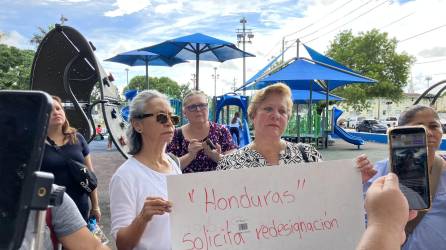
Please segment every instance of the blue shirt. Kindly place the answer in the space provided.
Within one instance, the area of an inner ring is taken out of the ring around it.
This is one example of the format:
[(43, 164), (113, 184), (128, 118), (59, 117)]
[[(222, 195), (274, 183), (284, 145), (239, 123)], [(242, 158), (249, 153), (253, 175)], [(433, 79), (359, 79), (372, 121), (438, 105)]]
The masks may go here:
[[(430, 210), (423, 218), (410, 235), (405, 243), (402, 247), (403, 250), (422, 250), (441, 249), (446, 246), (446, 171), (443, 170), (439, 180), (437, 190), (433, 198), (432, 206)], [(378, 173), (367, 182), (366, 187), (367, 189), (372, 182), (381, 176), (386, 175), (389, 171), (387, 167), (387, 160), (376, 162), (375, 167)]]

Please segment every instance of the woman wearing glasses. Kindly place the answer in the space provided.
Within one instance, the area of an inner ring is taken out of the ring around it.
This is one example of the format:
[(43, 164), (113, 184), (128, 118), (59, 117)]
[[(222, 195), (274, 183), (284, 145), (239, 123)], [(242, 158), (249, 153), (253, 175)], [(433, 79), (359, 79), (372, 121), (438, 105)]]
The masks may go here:
[(174, 134), (174, 125), (179, 122), (178, 116), (172, 115), (172, 109), (166, 96), (154, 90), (140, 92), (130, 104), (130, 119), (131, 125), (128, 129), (127, 136), (131, 157), (123, 163), (113, 176), (110, 185), (110, 202), (112, 234), (115, 239), (118, 249), (171, 249), (169, 213), (171, 209), (171, 204), (168, 200), (166, 180), (166, 175), (176, 175), (181, 174), (176, 157), (166, 154), (165, 150), (166, 146), (171, 140)]
[(167, 151), (172, 153), (180, 158), (182, 172), (187, 173), (208, 171), (212, 171), (216, 169), (217, 163), (223, 155), (233, 152), (238, 147), (232, 142), (232, 138), (227, 128), (208, 120), (208, 99), (206, 94), (201, 91), (192, 91), (183, 98), (183, 113), (190, 122), (175, 130), (174, 138), (167, 148)]

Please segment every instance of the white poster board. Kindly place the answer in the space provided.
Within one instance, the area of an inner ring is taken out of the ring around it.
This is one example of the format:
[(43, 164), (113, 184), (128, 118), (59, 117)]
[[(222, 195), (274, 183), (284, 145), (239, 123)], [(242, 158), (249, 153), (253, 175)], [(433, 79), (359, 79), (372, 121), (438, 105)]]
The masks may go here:
[(276, 166), (260, 168), (177, 175), (167, 177), (169, 199), (174, 204), (170, 216), (173, 250), (198, 249), (206, 250), (217, 249), (263, 249), (267, 250), (284, 249), (354, 249), (365, 229), (362, 187), (360, 173), (354, 166), (353, 160), (339, 160), (293, 166)]

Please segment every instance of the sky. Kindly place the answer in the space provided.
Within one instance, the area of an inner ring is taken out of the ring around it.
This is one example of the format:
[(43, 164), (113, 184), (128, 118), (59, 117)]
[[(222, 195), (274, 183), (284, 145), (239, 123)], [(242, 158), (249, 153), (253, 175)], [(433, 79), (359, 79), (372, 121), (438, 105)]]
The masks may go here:
[[(142, 66), (130, 67), (122, 64), (102, 61), (119, 53), (152, 45), (174, 38), (198, 32), (237, 44), (237, 30), (242, 28), (240, 21), (244, 16), (247, 20), (246, 27), (254, 35), (251, 42), (245, 44), (247, 52), (254, 54), (255, 58), (246, 58), (246, 80), (267, 64), (270, 60), (281, 52), (283, 39), (286, 47), (291, 47), (285, 54), (285, 60), (296, 56), (296, 39), (318, 51), (324, 53), (335, 36), (343, 30), (351, 29), (353, 33), (366, 32), (375, 28), (398, 40), (397, 51), (406, 53), (415, 57), (416, 61), (411, 70), (411, 80), (415, 92), (421, 93), (430, 85), (446, 78), (446, 22), (443, 17), (446, 6), (446, 0), (267, 0), (247, 0), (243, 1), (223, 0), (30, 0), (0, 0), (0, 31), (6, 35), (3, 43), (25, 49), (36, 49), (29, 42), (33, 34), (38, 32), (38, 27), (47, 27), (52, 24), (59, 23), (62, 15), (68, 19), (65, 24), (76, 29), (95, 45), (97, 55), (103, 67), (114, 76), (116, 85), (121, 89), (127, 84), (127, 67), (129, 80), (136, 75), (144, 75), (146, 69)], [(229, 92), (234, 85), (238, 87), (242, 85), (243, 77), (242, 59), (234, 59), (222, 63), (200, 61), (200, 88), (210, 95)], [(167, 76), (181, 84), (192, 83), (192, 75), (195, 71), (195, 62), (191, 61), (171, 67), (149, 66), (149, 76)], [(218, 76), (216, 80), (217, 87), (214, 91), (214, 67)], [(309, 57), (301, 45), (299, 55)]]

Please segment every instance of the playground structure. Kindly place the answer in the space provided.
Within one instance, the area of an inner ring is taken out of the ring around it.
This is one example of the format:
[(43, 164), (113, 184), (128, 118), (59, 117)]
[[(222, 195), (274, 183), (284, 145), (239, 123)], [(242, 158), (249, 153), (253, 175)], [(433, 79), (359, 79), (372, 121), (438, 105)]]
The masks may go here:
[(337, 121), (341, 115), (342, 115), (343, 111), (334, 107), (333, 110), (333, 133), (342, 139), (354, 145), (358, 145), (357, 146), (359, 150), (360, 146), (365, 144), (365, 142), (362, 138), (352, 135), (354, 134), (349, 133), (339, 126), (337, 125)]
[[(329, 123), (329, 95), (331, 90), (349, 84), (357, 83), (372, 84), (376, 82), (376, 80), (363, 76), (356, 72), (317, 52), (305, 45), (312, 59), (300, 57), (296, 57), (277, 67), (265, 68), (255, 75), (256, 79), (246, 84), (239, 89), (247, 89), (251, 90), (256, 89), (260, 89), (276, 82), (282, 82), (286, 84), (293, 90), (309, 90), (310, 95), (308, 99), (309, 101), (308, 115), (309, 129), (311, 135), (313, 127), (311, 124), (313, 121), (312, 117), (313, 113), (312, 108), (312, 95), (313, 91), (325, 91), (325, 118), (323, 120), (324, 145), (327, 149), (329, 136), (332, 132)], [(297, 42), (297, 49), (299, 49), (299, 42)], [(271, 61), (267, 66), (272, 65)], [(276, 57), (276, 60), (280, 57)]]
[[(107, 74), (94, 54), (95, 47), (88, 41), (74, 28), (57, 24), (54, 29), (47, 33), (39, 45), (33, 62), (31, 76), (31, 89), (44, 91), (50, 94), (59, 96), (63, 103), (68, 120), (89, 142), (96, 137), (95, 124), (92, 115), (93, 110), (98, 104), (102, 112), (109, 135), (120, 153), (127, 158), (128, 147), (125, 136), (125, 130), (128, 125), (121, 114), (124, 103), (121, 99), (117, 88), (113, 83), (113, 77)], [(93, 92), (94, 88), (98, 91)]]
[[(235, 135), (231, 135), (233, 140), (239, 147), (243, 147), (251, 142), (251, 137), (249, 129), (249, 126), (247, 118), (248, 116), (247, 112), (248, 104), (248, 98), (245, 96), (241, 96), (235, 93), (229, 93), (215, 98), (215, 108), (214, 119), (216, 123), (220, 122), (226, 124), (230, 124), (230, 120), (233, 116), (236, 111), (230, 112), (231, 110), (228, 106), (236, 106), (241, 110), (242, 128), (239, 128), (240, 134), (240, 142), (237, 142)], [(226, 106), (226, 110), (224, 109)]]
[[(32, 89), (45, 91), (62, 98), (68, 119), (89, 142), (95, 138), (95, 125), (91, 115), (94, 108), (97, 104), (102, 112), (107, 130), (118, 150), (126, 159), (128, 150), (125, 135), (125, 131), (128, 126), (128, 102), (121, 99), (112, 77), (107, 75), (94, 54), (95, 47), (73, 28), (66, 26), (56, 25), (55, 29), (51, 30), (45, 37), (37, 50), (32, 69), (31, 84)], [(324, 91), (324, 87), (329, 90), (342, 85), (337, 81), (324, 85), (320, 82), (301, 80), (291, 82), (292, 87), (302, 93), (305, 88), (294, 88), (295, 84), (304, 83), (315, 88), (309, 90), (309, 97), (304, 98), (305, 102), (295, 101), (295, 108), (284, 137), (289, 140), (314, 143), (319, 146), (327, 142), (328, 134), (334, 133), (349, 142), (358, 145), (360, 140), (352, 140), (351, 136), (336, 125), (336, 121), (339, 117), (336, 109), (332, 112), (328, 110), (328, 104), (322, 110), (316, 104), (317, 90)], [(240, 111), (242, 115), (243, 127), (241, 134), (240, 147), (248, 144), (251, 140), (247, 115), (248, 98), (231, 93), (215, 98), (213, 110), (210, 114), (211, 119), (227, 125), (235, 112)], [(182, 116), (180, 100), (170, 100), (175, 113)], [(325, 91), (321, 94), (327, 104), (329, 100), (329, 92)], [(127, 100), (131, 100), (137, 93), (136, 91), (125, 95)], [(306, 109), (307, 117), (301, 111), (304, 105)], [(307, 60), (303, 64), (314, 63)], [(225, 106), (235, 106), (238, 108), (230, 108)], [(99, 91), (95, 94), (94, 88)], [(183, 119), (182, 123), (188, 122)]]

